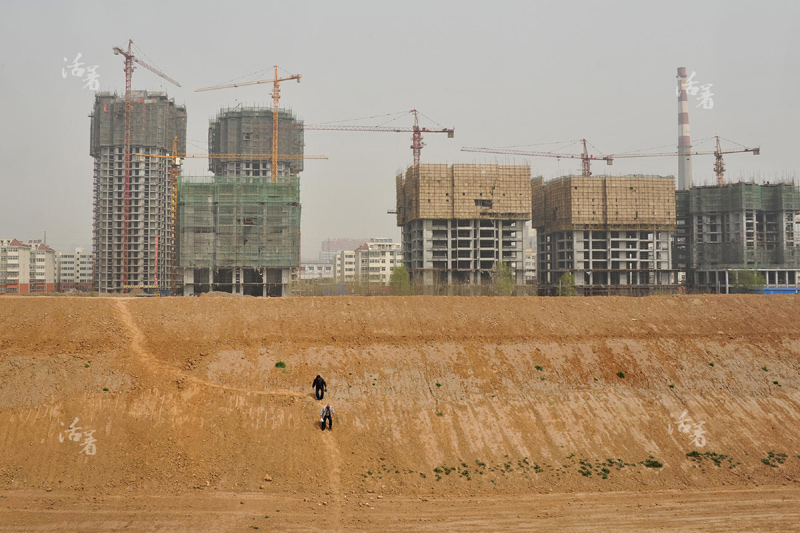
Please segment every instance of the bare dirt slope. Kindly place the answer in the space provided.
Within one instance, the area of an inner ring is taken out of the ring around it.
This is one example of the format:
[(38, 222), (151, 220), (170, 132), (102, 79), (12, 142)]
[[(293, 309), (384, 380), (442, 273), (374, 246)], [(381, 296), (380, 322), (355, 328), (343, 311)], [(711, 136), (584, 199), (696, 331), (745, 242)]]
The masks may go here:
[[(399, 502), (406, 498), (528, 497), (535, 494), (664, 491), (755, 490), (757, 486), (783, 487), (797, 500), (800, 476), (800, 298), (788, 296), (679, 297), (639, 298), (304, 298), (282, 299), (228, 298), (0, 298), (0, 489), (16, 495), (27, 490), (53, 490), (53, 494), (109, 494), (154, 495), (246, 493), (308, 501), (327, 498), (325, 512), (333, 524), (345, 524), (370, 493)], [(327, 398), (336, 410), (333, 432), (319, 430), (319, 408), (309, 384), (318, 372), (329, 382)]]

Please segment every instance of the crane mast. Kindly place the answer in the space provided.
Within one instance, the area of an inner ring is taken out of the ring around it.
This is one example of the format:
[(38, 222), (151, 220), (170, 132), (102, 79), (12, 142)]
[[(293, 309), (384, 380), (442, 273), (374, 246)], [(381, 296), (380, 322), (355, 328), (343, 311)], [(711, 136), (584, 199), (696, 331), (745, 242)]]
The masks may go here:
[[(179, 83), (162, 72), (137, 58), (132, 51), (132, 40), (129, 38), (127, 50), (117, 47), (112, 48), (115, 55), (122, 55), (124, 59), (125, 85), (125, 98), (123, 144), (123, 208), (122, 265), (122, 289), (124, 293), (129, 283), (129, 251), (130, 229), (130, 182), (131, 160), (131, 118), (132, 96), (132, 73), (135, 68), (134, 63), (138, 64), (177, 86), (181, 87)], [(174, 258), (174, 241), (173, 243), (173, 260)]]

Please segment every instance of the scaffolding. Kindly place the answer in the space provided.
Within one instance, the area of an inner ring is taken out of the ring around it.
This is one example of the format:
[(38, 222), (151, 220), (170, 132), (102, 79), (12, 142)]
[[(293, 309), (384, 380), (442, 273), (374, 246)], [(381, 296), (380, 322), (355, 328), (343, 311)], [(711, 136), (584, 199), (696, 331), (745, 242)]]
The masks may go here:
[[(174, 138), (178, 136), (178, 153), (186, 153), (186, 143), (185, 134), (187, 122), (187, 112), (184, 106), (177, 105), (163, 92), (132, 91), (131, 118), (131, 147), (144, 147), (171, 152)], [(115, 148), (122, 147), (124, 142), (124, 119), (125, 103), (124, 98), (110, 92), (99, 92), (96, 96), (91, 122), (90, 156), (97, 157), (103, 148)]]
[(633, 230), (655, 229), (665, 231), (675, 231), (675, 206), (674, 177), (634, 175), (617, 177), (601, 176), (586, 177), (580, 176), (567, 176), (544, 183), (541, 177), (532, 179), (533, 212), (533, 226), (543, 232), (595, 229), (623, 228)]
[(672, 264), (672, 240), (676, 229), (674, 177), (633, 175), (616, 177), (604, 176), (566, 176), (545, 183), (541, 177), (532, 179), (532, 222), (537, 231), (537, 276), (540, 286), (546, 291), (556, 290), (564, 273), (572, 274), (579, 294), (619, 294), (642, 295), (658, 292), (671, 292), (677, 289), (677, 273)]
[(397, 206), (397, 225), (401, 226), (413, 220), (426, 219), (470, 220), (485, 219), (526, 220), (530, 218), (530, 168), (526, 166), (509, 165), (435, 164), (423, 164), (416, 167), (409, 167), (405, 174), (396, 176)]
[[(271, 173), (271, 161), (263, 159), (263, 154), (272, 154), (272, 130), (273, 112), (271, 108), (249, 107), (234, 107), (220, 110), (215, 119), (209, 121), (209, 152), (215, 154), (242, 154), (242, 158), (235, 160), (209, 159), (209, 170), (218, 175), (265, 176)], [(303, 124), (290, 110), (280, 109), (278, 115), (280, 133), (278, 137), (278, 153), (302, 156), (304, 152), (304, 143)], [(289, 161), (279, 161), (279, 175), (298, 175), (304, 169), (302, 158)], [(248, 154), (260, 154), (261, 158), (253, 160), (246, 158)]]
[(680, 231), (680, 259), (692, 278), (697, 280), (696, 271), (724, 270), (748, 268), (755, 269), (800, 269), (800, 237), (798, 231), (797, 218), (800, 214), (800, 189), (790, 184), (771, 184), (737, 183), (719, 187), (697, 187), (677, 193), (677, 214)]
[(402, 227), (403, 262), (410, 272), (412, 279), (426, 287), (446, 286), (450, 292), (454, 284), (465, 283), (476, 285), (489, 283), (498, 262), (506, 262), (514, 273), (516, 285), (524, 284), (524, 241), (525, 223), (530, 217), (531, 202), (530, 167), (514, 165), (425, 164), (409, 168), (396, 178), (397, 198), (397, 224)]
[[(123, 287), (123, 240), (125, 233), (123, 221), (124, 199), (124, 125), (125, 99), (113, 93), (101, 92), (96, 95), (90, 126), (90, 154), (94, 159), (93, 206), (93, 286), (100, 292), (121, 292), (131, 288), (150, 290), (165, 289), (171, 286), (173, 248), (170, 209), (172, 199), (169, 184), (169, 165), (164, 158), (131, 158), (128, 248), (128, 286)], [(178, 137), (178, 151), (185, 151), (186, 107), (177, 105), (162, 92), (133, 91), (131, 111), (131, 153), (144, 153), (162, 156), (172, 151), (174, 137)]]
[(186, 177), (181, 179), (178, 186), (180, 242), (180, 262), (181, 267), (218, 269), (223, 268), (299, 268), (300, 224), (299, 177), (281, 177), (275, 185), (268, 177), (239, 177), (217, 176), (204, 178)]

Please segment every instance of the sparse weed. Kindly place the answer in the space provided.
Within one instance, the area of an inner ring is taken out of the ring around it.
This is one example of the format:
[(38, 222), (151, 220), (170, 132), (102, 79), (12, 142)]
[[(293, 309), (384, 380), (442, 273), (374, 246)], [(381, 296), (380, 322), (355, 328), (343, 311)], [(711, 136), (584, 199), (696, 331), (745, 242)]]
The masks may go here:
[(647, 468), (662, 468), (663, 464), (657, 460), (656, 460), (651, 457), (646, 460), (641, 462), (640, 464), (641, 464)]
[(733, 458), (724, 454), (717, 454), (719, 453), (709, 451), (702, 453), (696, 450), (695, 450), (686, 454), (687, 458), (700, 465), (702, 465), (704, 460), (710, 460), (718, 467), (722, 466), (723, 461), (728, 461), (730, 470), (741, 463), (734, 463)]
[(538, 371), (542, 371), (544, 370), (543, 366), (539, 365), (535, 365), (534, 369), (535, 368)]
[(766, 452), (766, 457), (761, 458), (761, 462), (766, 465), (771, 467), (776, 468), (780, 465), (784, 464), (785, 461), (788, 457), (788, 455), (784, 453), (777, 453), (773, 451)]

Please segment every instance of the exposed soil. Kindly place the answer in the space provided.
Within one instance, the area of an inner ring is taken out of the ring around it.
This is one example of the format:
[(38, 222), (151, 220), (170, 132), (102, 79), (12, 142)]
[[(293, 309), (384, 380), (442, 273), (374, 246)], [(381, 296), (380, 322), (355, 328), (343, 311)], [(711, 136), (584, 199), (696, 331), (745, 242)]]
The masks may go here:
[[(250, 298), (0, 298), (0, 529), (251, 529), (551, 529), (792, 529), (800, 516), (800, 296), (667, 296), (646, 298), (566, 298), (352, 297), (266, 299)], [(319, 409), (327, 401), (335, 408), (333, 432), (319, 430)], [(325, 402), (316, 402), (310, 384), (317, 373), (329, 382)]]

